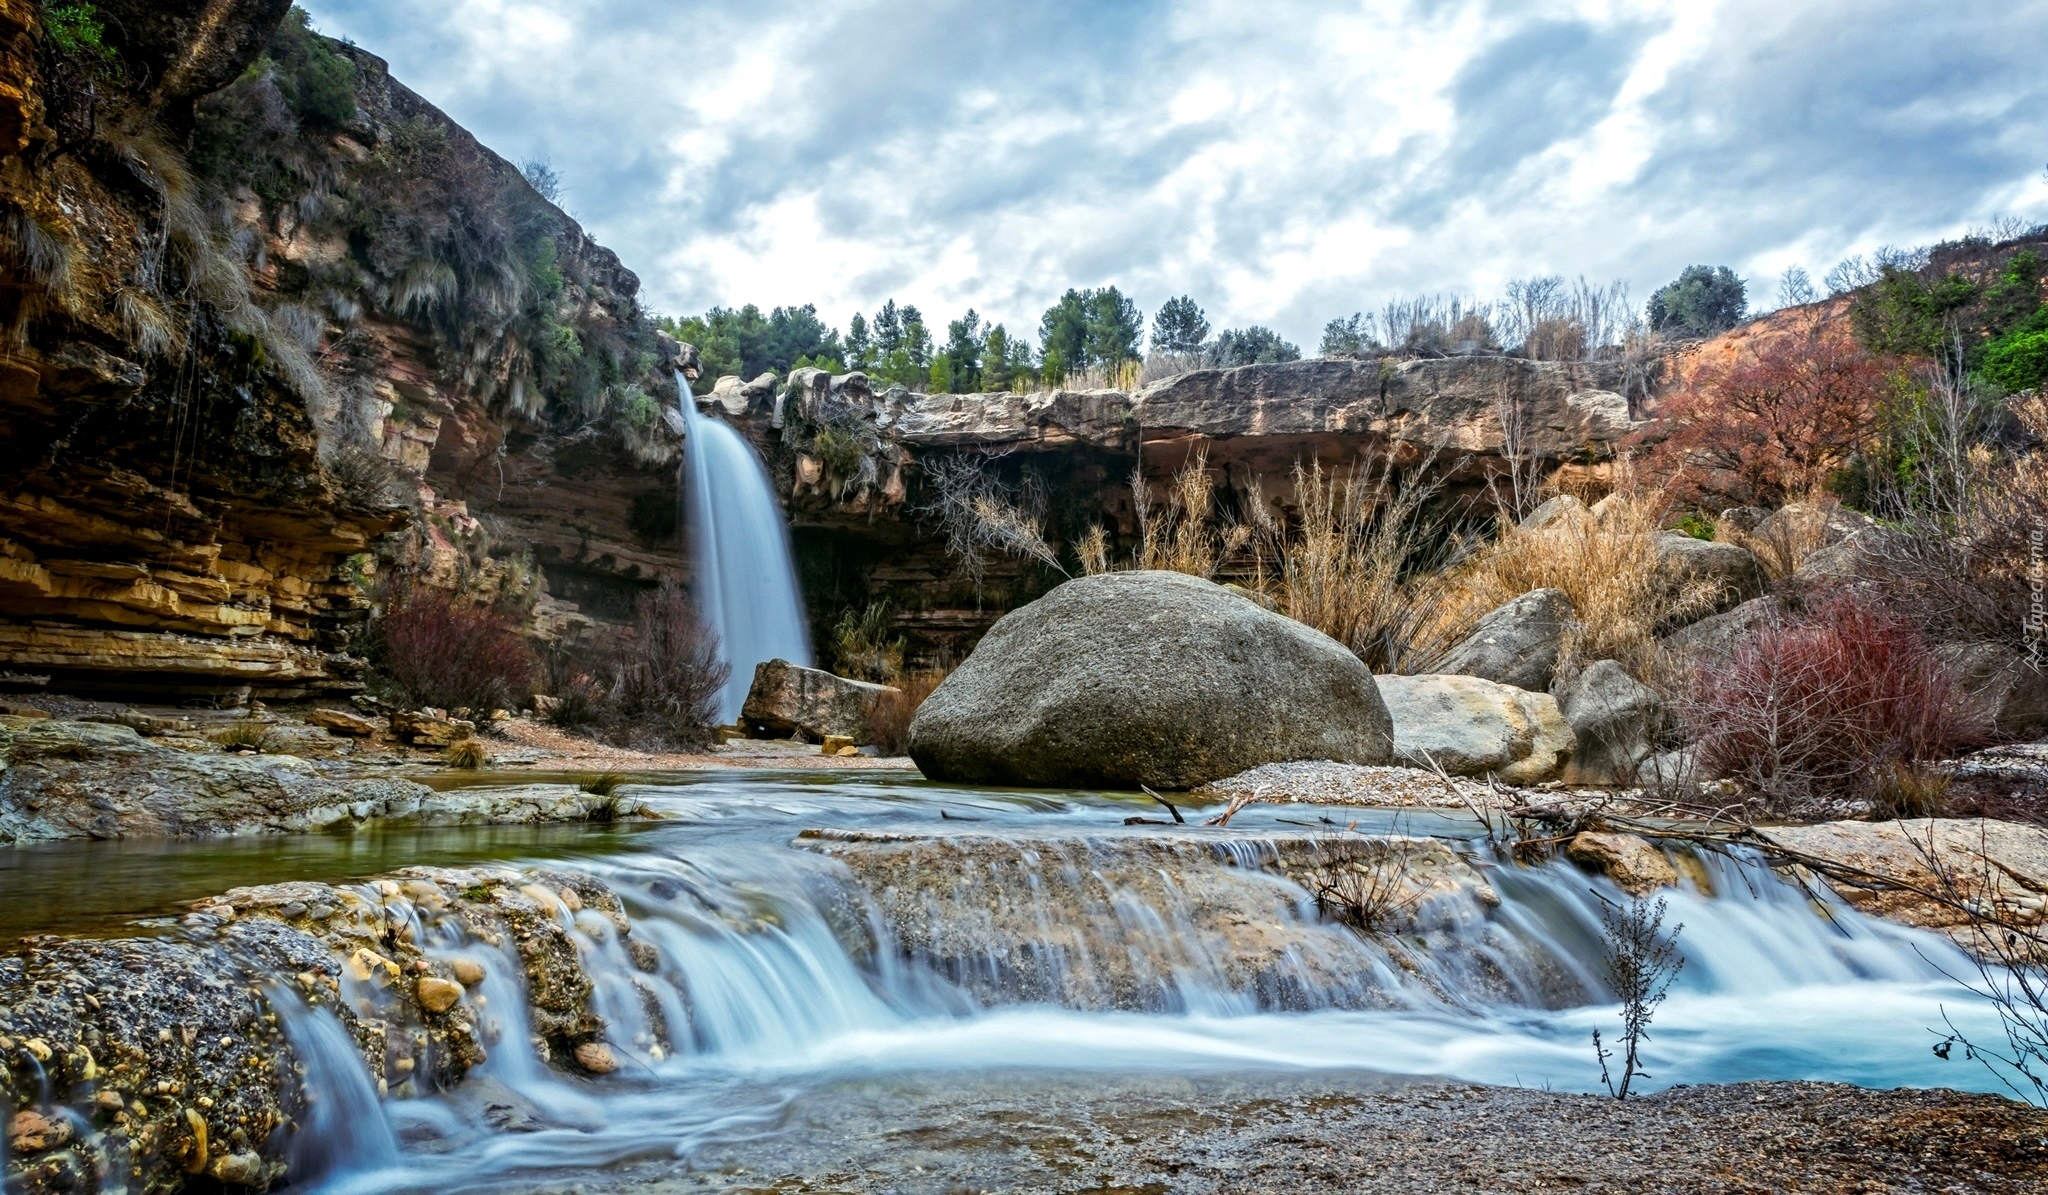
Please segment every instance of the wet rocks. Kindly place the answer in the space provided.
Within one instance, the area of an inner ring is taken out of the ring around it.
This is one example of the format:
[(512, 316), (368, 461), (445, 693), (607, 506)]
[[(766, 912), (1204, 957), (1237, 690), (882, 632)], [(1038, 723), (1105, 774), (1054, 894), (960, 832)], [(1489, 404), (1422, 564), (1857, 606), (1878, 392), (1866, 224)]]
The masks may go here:
[(609, 1046), (598, 1040), (577, 1045), (572, 1054), (577, 1065), (588, 1073), (595, 1075), (611, 1074), (619, 1068), (619, 1062)]
[(459, 982), (430, 976), (419, 978), (415, 986), (415, 997), (421, 1008), (429, 1014), (446, 1012), (461, 1000), (465, 993), (464, 985)]
[(777, 659), (758, 664), (740, 719), (755, 734), (776, 737), (799, 735), (815, 743), (839, 737), (848, 745), (874, 741), (873, 720), (882, 704), (903, 699), (900, 689), (844, 678), (822, 670), (802, 667)]
[[(177, 1192), (195, 1175), (224, 1184), (263, 1187), (286, 1177), (290, 1137), (309, 1111), (303, 1084), (349, 1078), (312, 1074), (289, 1031), (294, 1017), (334, 1016), (356, 1047), (362, 1072), (351, 1080), (402, 1094), (460, 1081), (504, 1032), (537, 1037), (542, 1055), (599, 1075), (602, 1059), (621, 1065), (595, 1009), (593, 973), (585, 958), (628, 942), (632, 927), (616, 894), (590, 876), (560, 871), (410, 869), (360, 885), (294, 883), (236, 889), (198, 903), (177, 937), (124, 940), (28, 939), (20, 955), (0, 962), (0, 1107), (11, 1108), (8, 1190), (68, 1191), (125, 1155), (142, 1192)], [(524, 991), (530, 1019), (496, 1029), (482, 1019), (466, 988), (486, 982), (494, 955)], [(459, 954), (427, 946), (421, 931), (466, 943)], [(662, 1046), (667, 1030), (651, 1007), (648, 1015)]]
[(1032, 786), (1190, 787), (1269, 762), (1316, 758), (1375, 765), (1389, 761), (1393, 735), (1385, 705), (1365, 665), (1334, 640), (1212, 583), (1173, 572), (1129, 572), (1076, 579), (1001, 619), (964, 663), (921, 706), (910, 728), (910, 753), (924, 774), (939, 780)]
[[(1375, 1006), (1396, 1000), (1377, 961), (1388, 951), (1451, 959), (1473, 943), (1468, 931), (1499, 898), (1477, 871), (1441, 841), (1424, 838), (1162, 829), (1014, 838), (990, 834), (807, 830), (797, 843), (844, 863), (903, 949), (988, 1003), (1050, 1002), (1081, 1009), (1169, 1009), (1196, 990), (1248, 992), (1266, 1007)], [(1369, 920), (1369, 936), (1303, 914), (1300, 889), (1274, 883), (1281, 878), (1329, 896), (1331, 920)]]
[(1463, 675), (1383, 676), (1376, 678), (1392, 718), (1395, 758), (1405, 766), (1425, 768), (1439, 767), (1452, 776), (1494, 777), (1509, 784), (1536, 784), (1558, 778), (1572, 758), (1574, 737), (1554, 697)]
[(214, 837), (347, 829), (373, 822), (443, 825), (589, 820), (600, 812), (611, 818), (646, 814), (638, 803), (619, 804), (566, 784), (471, 787), (438, 792), (414, 782), (393, 777), (353, 778), (331, 774), (312, 762), (288, 755), (241, 755), (183, 750), (164, 741), (146, 740), (124, 725), (0, 718), (0, 754), (9, 765), (0, 770), (0, 844), (71, 838)]
[(1563, 633), (1575, 615), (1571, 601), (1561, 589), (1545, 588), (1522, 595), (1483, 616), (1470, 634), (1439, 661), (1436, 672), (1468, 675), (1537, 692), (1547, 691), (1557, 668)]
[(316, 991), (320, 975), (334, 964), (311, 938), (272, 927), (224, 928), (208, 921), (183, 938), (121, 941), (26, 939), (20, 954), (0, 962), (0, 1099), (20, 1111), (8, 1125), (14, 1141), (7, 1173), (8, 1189), (35, 1192), (79, 1189), (79, 1177), (106, 1174), (111, 1160), (126, 1157), (134, 1191), (167, 1192), (183, 1189), (190, 1174), (261, 1186), (283, 1174), (287, 1127), (303, 1115), (304, 1101), (290, 1046), (259, 990), (262, 975), (301, 975)]
[(1574, 836), (1566, 847), (1566, 856), (1577, 864), (1607, 876), (1626, 892), (1639, 896), (1658, 888), (1676, 886), (1678, 875), (1664, 852), (1646, 839), (1631, 834), (1597, 831), (1584, 831)]
[[(1857, 882), (1835, 885), (1844, 898), (1864, 912), (1916, 926), (1947, 931), (1966, 947), (1972, 946), (1978, 924), (1967, 909), (2029, 925), (2048, 920), (2048, 828), (1999, 820), (1950, 818), (1863, 822), (1844, 821), (1805, 826), (1775, 826), (1758, 831), (1768, 842), (1863, 873)], [(1868, 883), (1870, 876), (1884, 877), (1893, 883)]]

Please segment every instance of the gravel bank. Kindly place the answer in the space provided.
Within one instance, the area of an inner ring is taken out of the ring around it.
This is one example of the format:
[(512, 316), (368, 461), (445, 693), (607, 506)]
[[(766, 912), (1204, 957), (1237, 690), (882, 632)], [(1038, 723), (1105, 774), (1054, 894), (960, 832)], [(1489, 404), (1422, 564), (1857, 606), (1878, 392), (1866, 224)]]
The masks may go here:
[(640, 1194), (793, 1191), (962, 1195), (973, 1192), (1055, 1192), (1139, 1195), (1231, 1193), (1644, 1192), (2037, 1192), (2048, 1188), (2048, 1114), (1998, 1097), (1918, 1090), (1874, 1091), (1839, 1084), (1768, 1083), (1682, 1088), (1626, 1102), (1537, 1091), (1373, 1079), (1024, 1079), (1009, 1075), (963, 1090), (959, 1081), (877, 1083), (824, 1090), (795, 1103), (787, 1131), (699, 1158), (694, 1174), (669, 1167), (536, 1190)]
[(1425, 770), (1395, 766), (1369, 766), (1323, 760), (1286, 762), (1262, 765), (1215, 782), (1196, 791), (1199, 795), (1221, 801), (1247, 795), (1268, 803), (1338, 804), (1365, 807), (1466, 807), (1466, 797), (1477, 804), (1489, 790), (1482, 782), (1454, 778), (1459, 791), (1455, 794), (1439, 777)]

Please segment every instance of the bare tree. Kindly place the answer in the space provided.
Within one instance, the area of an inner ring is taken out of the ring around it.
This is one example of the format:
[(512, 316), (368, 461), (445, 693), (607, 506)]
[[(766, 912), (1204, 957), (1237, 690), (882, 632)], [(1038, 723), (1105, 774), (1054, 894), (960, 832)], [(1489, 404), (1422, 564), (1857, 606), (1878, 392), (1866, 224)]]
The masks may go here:
[(920, 462), (930, 499), (916, 510), (938, 522), (948, 550), (979, 589), (984, 580), (991, 554), (1002, 554), (1035, 561), (1063, 574), (1067, 572), (1043, 534), (1049, 498), (1042, 479), (1033, 469), (1023, 469), (1016, 483), (1005, 482), (990, 465), (1007, 453), (962, 453), (936, 456)]
[(1610, 986), (1621, 1000), (1623, 1028), (1619, 1044), (1623, 1071), (1617, 1084), (1607, 1065), (1614, 1052), (1606, 1048), (1597, 1029), (1592, 1035), (1605, 1086), (1616, 1099), (1626, 1099), (1636, 1077), (1651, 1077), (1641, 1066), (1640, 1045), (1646, 1039), (1655, 1010), (1665, 999), (1669, 986), (1683, 968), (1684, 958), (1676, 952), (1676, 941), (1684, 926), (1678, 923), (1666, 935), (1662, 924), (1669, 908), (1663, 896), (1651, 901), (1638, 898), (1621, 906), (1600, 895), (1606, 953), (1605, 971)]

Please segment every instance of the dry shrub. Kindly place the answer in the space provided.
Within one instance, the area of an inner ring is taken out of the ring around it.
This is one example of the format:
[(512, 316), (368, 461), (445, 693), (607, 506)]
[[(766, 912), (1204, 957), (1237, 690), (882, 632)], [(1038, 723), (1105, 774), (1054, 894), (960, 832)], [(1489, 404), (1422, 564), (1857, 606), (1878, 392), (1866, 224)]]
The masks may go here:
[[(1164, 510), (1155, 510), (1141, 471), (1134, 471), (1131, 483), (1140, 536), (1136, 566), (1143, 569), (1180, 572), (1210, 580), (1230, 557), (1247, 547), (1254, 529), (1217, 513), (1215, 483), (1208, 470), (1206, 448), (1196, 451), (1172, 477)], [(1083, 541), (1084, 569), (1089, 549)]]
[(669, 578), (654, 592), (637, 599), (632, 641), (623, 643), (612, 659), (610, 696), (628, 738), (668, 747), (686, 748), (708, 746), (717, 723), (718, 697), (731, 671), (721, 657), (717, 635), (698, 618), (681, 584)]
[(1915, 779), (1917, 765), (1952, 755), (1978, 738), (1968, 698), (1913, 627), (1846, 590), (1810, 604), (1803, 614), (1757, 629), (1722, 667), (1698, 672), (1686, 711), (1704, 768), (1739, 782), (1772, 813), (1791, 815), (1824, 812), (1831, 801), (1869, 800), (1924, 807), (1928, 785)]
[(1450, 646), (1438, 612), (1442, 584), (1429, 573), (1447, 549), (1444, 523), (1430, 508), (1441, 487), (1426, 464), (1402, 480), (1389, 464), (1354, 469), (1342, 477), (1326, 474), (1319, 463), (1296, 467), (1294, 481), (1299, 510), (1298, 522), (1279, 538), (1279, 572), (1276, 595), (1281, 611), (1345, 644), (1376, 672), (1406, 672)]
[(1865, 353), (1845, 328), (1827, 323), (1820, 308), (1787, 334), (1768, 338), (1739, 358), (1705, 364), (1688, 383), (1666, 399), (1662, 414), (1669, 434), (1652, 446), (1646, 460), (1647, 470), (1690, 499), (1713, 495), (1776, 506), (1794, 496), (1819, 489), (1875, 437), (1880, 409), (1892, 392), (1894, 365)]
[(884, 697), (870, 712), (869, 724), (874, 746), (881, 755), (900, 756), (907, 753), (909, 727), (917, 710), (946, 677), (948, 669), (941, 667), (914, 670), (903, 675), (895, 686), (895, 693)]
[(513, 616), (501, 610), (470, 603), (447, 591), (406, 585), (394, 591), (376, 628), (381, 670), (404, 699), (416, 705), (485, 711), (520, 706), (533, 691), (536, 667), (534, 654)]
[(1656, 636), (1666, 627), (1711, 610), (1718, 596), (1704, 583), (1675, 588), (1659, 566), (1656, 537), (1662, 530), (1668, 509), (1662, 496), (1643, 491), (1624, 465), (1613, 492), (1597, 514), (1571, 514), (1540, 527), (1506, 524), (1498, 539), (1444, 577), (1429, 640), (1449, 645), (1460, 640), (1485, 613), (1536, 589), (1557, 588), (1572, 601), (1576, 619), (1564, 636), (1565, 662), (1614, 659), (1645, 680), (1659, 668)]
[(467, 738), (451, 744), (446, 751), (445, 760), (450, 767), (465, 770), (473, 770), (483, 768), (489, 761), (489, 755), (482, 741), (474, 738)]

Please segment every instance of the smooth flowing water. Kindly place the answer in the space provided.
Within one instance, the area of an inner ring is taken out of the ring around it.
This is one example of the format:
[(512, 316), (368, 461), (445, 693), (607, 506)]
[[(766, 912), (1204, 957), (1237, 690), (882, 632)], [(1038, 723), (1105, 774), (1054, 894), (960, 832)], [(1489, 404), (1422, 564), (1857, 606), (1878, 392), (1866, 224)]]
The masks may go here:
[[(738, 1141), (803, 1130), (792, 1110), (833, 1085), (986, 1083), (992, 1075), (1217, 1076), (1385, 1073), (1590, 1091), (1600, 1083), (1589, 1035), (1619, 1027), (1601, 972), (1600, 898), (1624, 899), (1611, 885), (1562, 862), (1524, 868), (1492, 858), (1469, 819), (1451, 814), (1252, 806), (1226, 832), (1123, 825), (1142, 806), (1112, 794), (956, 790), (907, 776), (710, 773), (631, 789), (674, 819), (583, 853), (543, 847), (544, 862), (594, 873), (626, 900), (635, 938), (658, 947), (659, 967), (642, 971), (603, 917), (565, 911), (621, 1070), (595, 1081), (546, 1065), (529, 1036), (516, 946), (473, 941), (412, 912), (427, 951), (482, 960), (485, 1064), (450, 1090), (374, 1100), (329, 1013), (281, 1002), (321, 1112), (305, 1145), (324, 1192), (507, 1190), (643, 1159), (691, 1159)], [(1947, 940), (1866, 918), (1739, 858), (1682, 859), (1685, 882), (1668, 896), (1685, 964), (1646, 1049), (1654, 1086), (1772, 1078), (1994, 1089), (1983, 1070), (1937, 1059), (1929, 1048), (1945, 1016), (1980, 1038), (1997, 1035), (1991, 1013), (1947, 976), (1973, 973)], [(1435, 835), (1480, 867), (1490, 898), (1450, 890), (1431, 898), (1406, 941), (1379, 942), (1318, 916), (1310, 894), (1269, 868), (1275, 841), (1350, 835)]]
[(807, 667), (812, 662), (810, 641), (787, 528), (765, 465), (736, 429), (699, 411), (686, 376), (676, 375), (686, 435), (681, 498), (694, 577), (694, 593), (701, 616), (717, 634), (731, 671), (721, 699), (721, 720), (736, 721), (759, 663), (778, 658)]

